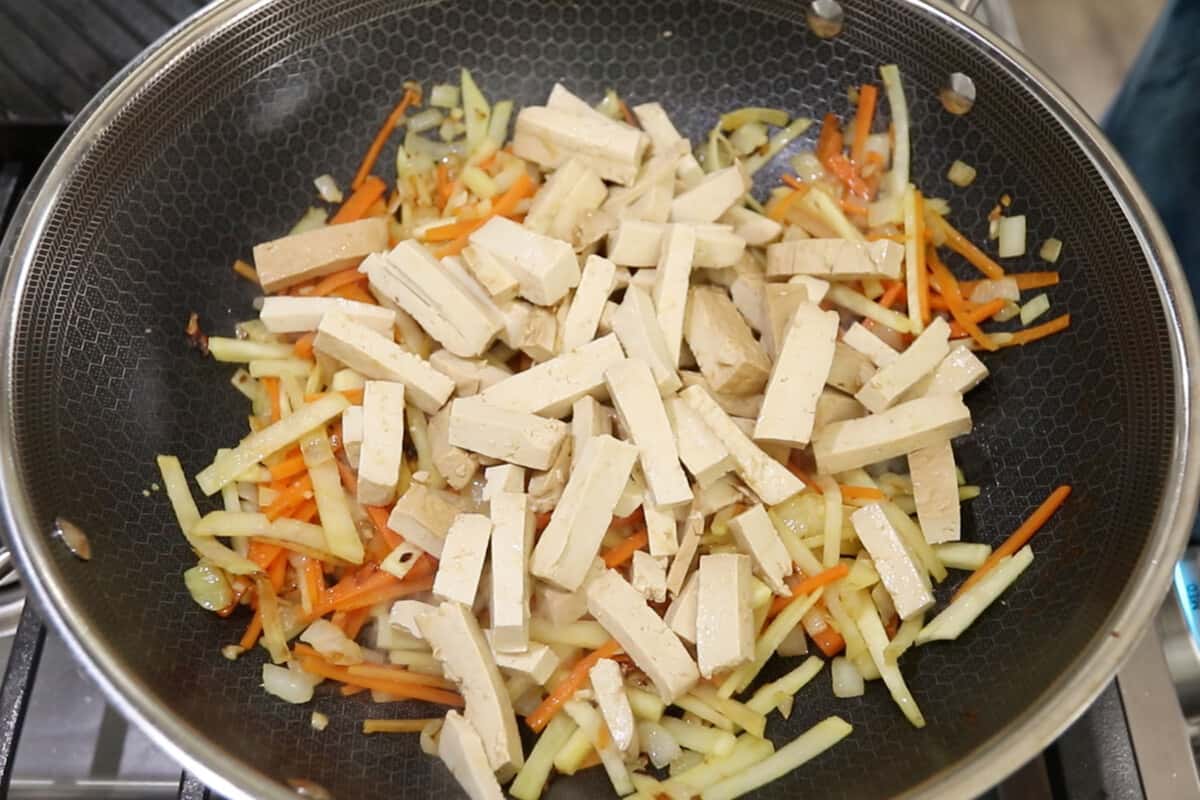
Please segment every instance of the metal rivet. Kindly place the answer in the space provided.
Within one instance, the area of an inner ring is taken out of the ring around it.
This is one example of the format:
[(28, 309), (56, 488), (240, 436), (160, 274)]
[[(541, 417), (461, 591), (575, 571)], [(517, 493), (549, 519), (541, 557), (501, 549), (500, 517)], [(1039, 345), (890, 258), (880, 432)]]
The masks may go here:
[(827, 39), (835, 37), (841, 32), (844, 22), (844, 13), (840, 4), (834, 0), (812, 0), (806, 15), (807, 22), (810, 28), (818, 37)]
[(976, 89), (973, 80), (964, 74), (956, 72), (950, 75), (948, 85), (942, 88), (938, 94), (945, 109), (954, 115), (964, 115), (972, 109), (976, 99)]
[(290, 778), (288, 782), (294, 790), (297, 795), (318, 800), (333, 800), (332, 794), (321, 785), (313, 781), (306, 779)]
[(56, 518), (52, 535), (60, 539), (72, 554), (81, 560), (86, 561), (90, 560), (92, 553), (90, 542), (86, 534), (78, 526), (62, 517)]

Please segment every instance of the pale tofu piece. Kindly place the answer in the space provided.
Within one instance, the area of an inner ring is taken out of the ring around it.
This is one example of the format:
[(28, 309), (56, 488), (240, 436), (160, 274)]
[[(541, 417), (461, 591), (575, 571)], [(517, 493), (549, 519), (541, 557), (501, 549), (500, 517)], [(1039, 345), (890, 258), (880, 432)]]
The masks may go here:
[(612, 322), (619, 307), (618, 304), (610, 300), (605, 303), (600, 319), (597, 330), (597, 335), (606, 335), (614, 331)]
[(355, 266), (369, 254), (385, 250), (388, 245), (387, 224), (383, 218), (369, 218), (349, 223), (327, 226), (259, 244), (253, 248), (253, 257), (260, 284), (265, 293), (274, 293), (293, 285)]
[(533, 550), (530, 569), (534, 575), (564, 590), (573, 591), (581, 586), (593, 561), (600, 549), (601, 541), (611, 522), (614, 508), (629, 479), (638, 451), (634, 446), (605, 435), (591, 437), (585, 445), (578, 465), (569, 478), (561, 499)]
[(624, 299), (613, 316), (613, 329), (627, 355), (646, 363), (650, 369), (659, 392), (665, 395), (675, 392), (681, 385), (676, 369), (676, 361), (672, 359), (652, 299), (643, 289), (631, 284), (626, 290)]
[(563, 241), (542, 235), (504, 217), (496, 216), (468, 236), (472, 245), (489, 253), (519, 281), (521, 296), (538, 305), (553, 305), (563, 298), (569, 290), (577, 286), (580, 279), (580, 269), (571, 245)]
[(527, 567), (533, 542), (534, 524), (533, 515), (528, 506), (528, 495), (502, 492), (493, 496), (490, 501), (490, 514), (492, 525), (491, 549), (492, 593), (490, 608), (492, 627), (492, 645), (499, 652), (525, 652), (528, 648), (529, 601), (532, 593)]
[(610, 569), (599, 576), (587, 587), (588, 611), (617, 641), (634, 662), (651, 680), (661, 698), (668, 703), (673, 702), (692, 688), (699, 680), (699, 671), (684, 646), (657, 613), (647, 605), (645, 598), (615, 571)]
[(349, 406), (342, 412), (342, 441), (347, 460), (351, 467), (357, 470), (359, 463), (363, 437), (363, 406)]
[(705, 526), (704, 516), (693, 506), (680, 524), (680, 544), (678, 552), (674, 557), (668, 570), (667, 580), (668, 592), (673, 596), (678, 596), (691, 571)]
[(455, 518), (446, 535), (432, 589), (434, 595), (442, 600), (460, 603), (469, 608), (474, 605), (492, 532), (492, 522), (485, 516), (478, 514), (460, 514)]
[(537, 581), (534, 591), (534, 613), (556, 625), (566, 625), (578, 620), (587, 613), (587, 605), (586, 590), (591, 581), (603, 573), (607, 567), (601, 558), (594, 558), (582, 582), (577, 590), (571, 591), (560, 589), (549, 583)]
[(583, 115), (546, 107), (530, 106), (521, 110), (517, 116), (512, 143), (513, 154), (547, 169), (555, 169), (574, 158), (591, 168), (603, 179), (627, 186), (636, 180), (641, 163), (650, 139), (642, 132), (598, 115)]
[(526, 353), (536, 364), (557, 356), (558, 326), (555, 314), (548, 309), (532, 305), (521, 300), (513, 300), (503, 308), (505, 320), (504, 328), (500, 334), (501, 341), (510, 347)]
[(460, 397), (472, 396), (512, 376), (511, 370), (495, 364), (485, 359), (468, 359), (460, 357), (443, 348), (432, 353), (429, 358), (429, 364), (455, 382), (455, 394)]
[[(619, 266), (635, 268), (657, 267), (668, 226), (637, 219), (623, 218), (617, 228), (608, 234), (606, 254), (609, 259)], [(696, 240), (692, 266), (706, 268), (728, 268), (736, 264), (744, 256), (746, 241), (735, 234), (729, 226), (718, 224), (694, 224), (688, 226), (693, 230)]]
[(697, 487), (696, 495), (693, 508), (699, 513), (707, 517), (726, 507), (743, 500), (743, 494), (731, 476), (725, 476), (704, 487)]
[(766, 277), (787, 277), (804, 274), (830, 280), (901, 279), (904, 246), (887, 239), (872, 241), (857, 241), (846, 239), (803, 239), (777, 243), (767, 246)]
[(765, 246), (779, 238), (783, 231), (783, 226), (777, 222), (748, 208), (736, 205), (731, 208), (720, 218), (719, 222), (733, 226), (734, 234), (742, 238), (749, 246)]
[(855, 322), (843, 334), (842, 341), (847, 345), (868, 358), (879, 368), (887, 367), (892, 364), (900, 357), (900, 353), (873, 333), (859, 322)]
[(456, 490), (462, 491), (474, 478), (479, 468), (479, 461), (477, 456), (449, 443), (449, 407), (444, 407), (429, 418), (427, 426), (429, 442), (433, 464), (449, 485)]
[(544, 470), (552, 464), (569, 429), (565, 423), (524, 412), (514, 411), (489, 404), (478, 397), (455, 399), (450, 406), (449, 442), (456, 447), (533, 469)]
[(616, 265), (609, 260), (593, 254), (587, 258), (579, 285), (572, 299), (561, 334), (561, 350), (566, 353), (587, 344), (595, 337), (605, 305), (614, 289), (616, 278)]
[(823, 428), (832, 423), (865, 416), (869, 413), (857, 400), (850, 396), (829, 387), (823, 389), (819, 398), (814, 416), (813, 433), (814, 437), (818, 435)]
[(729, 520), (729, 527), (740, 549), (752, 559), (757, 573), (776, 595), (791, 596), (791, 589), (784, 580), (793, 573), (793, 564), (788, 552), (762, 504), (755, 504), (745, 511)]
[[(646, 498), (646, 480), (642, 476), (642, 471), (638, 464), (633, 464), (633, 471), (629, 473), (629, 480), (621, 491), (621, 496), (613, 510), (613, 516), (623, 519), (642, 507)], [(628, 436), (628, 432), (617, 431), (617, 436)]]
[(423, 637), (415, 619), (419, 616), (436, 610), (436, 606), (423, 601), (407, 600), (398, 600), (393, 603), (389, 612), (388, 623), (391, 627), (403, 630), (419, 640)]
[(445, 764), (470, 800), (503, 800), (504, 795), (489, 763), (481, 736), (470, 723), (455, 710), (450, 710), (445, 717), (437, 743), (437, 755)]
[(792, 447), (787, 444), (765, 440), (759, 441), (754, 439), (754, 431), (757, 423), (756, 419), (731, 416), (731, 419), (744, 435), (751, 439), (768, 456), (775, 461), (786, 466), (790, 458)]
[(665, 223), (669, 220), (671, 207), (675, 194), (675, 178), (669, 174), (663, 174), (648, 187), (640, 197), (620, 213), (621, 218), (634, 218), (657, 223)]
[(400, 534), (404, 540), (441, 559), (445, 540), (454, 521), (460, 513), (458, 508), (450, 503), (437, 492), (414, 480), (392, 509), (387, 522), (388, 528)]
[(871, 557), (880, 579), (891, 598), (901, 619), (907, 619), (932, 607), (934, 603), (934, 598), (911, 554), (879, 504), (869, 504), (851, 514), (851, 522), (861, 542)]
[(660, 395), (649, 367), (643, 361), (628, 359), (607, 369), (606, 380), (619, 418), (637, 447), (639, 460), (653, 502), (661, 508), (668, 509), (691, 501), (692, 493), (680, 462), (672, 430)]
[(855, 396), (868, 409), (878, 414), (897, 402), (902, 395), (922, 378), (931, 373), (948, 354), (949, 326), (942, 317), (935, 317), (920, 335), (891, 364), (880, 368)]
[(499, 668), (508, 673), (525, 676), (543, 686), (562, 662), (559, 657), (549, 646), (538, 642), (530, 641), (526, 650), (521, 652), (500, 652), (495, 649), (492, 631), (485, 631), (485, 635), (493, 647), (493, 655)]
[(850, 347), (844, 343), (839, 341), (835, 346), (834, 358), (827, 381), (828, 385), (852, 395), (858, 392), (863, 386), (876, 373), (876, 368), (869, 358)]
[(649, 555), (658, 558), (664, 558), (675, 554), (678, 549), (676, 517), (670, 509), (663, 509), (654, 504), (643, 501), (642, 508), (648, 536), (648, 543)]
[(835, 311), (823, 311), (816, 305), (805, 303), (797, 308), (786, 332), (781, 351), (772, 371), (753, 436), (755, 440), (786, 444), (792, 447), (804, 447), (809, 443), (814, 425), (817, 404), (831, 367), (839, 324), (839, 314)]
[(564, 417), (569, 414), (575, 401), (585, 396), (605, 396), (604, 374), (611, 367), (621, 362), (625, 356), (617, 337), (610, 334), (516, 374), (494, 385), (479, 395), (480, 400), (495, 407), (556, 418)]
[[(635, 106), (632, 110), (642, 128), (650, 137), (652, 153), (666, 152), (683, 139), (660, 104), (656, 103), (647, 103)], [(700, 182), (704, 176), (703, 169), (689, 150), (677, 164), (676, 173), (685, 186), (690, 187)]]
[(951, 394), (964, 394), (977, 386), (988, 374), (988, 370), (981, 360), (964, 345), (957, 344), (952, 346), (949, 353), (935, 369), (933, 373), (915, 384), (903, 395), (905, 400), (928, 395)]
[(514, 711), (500, 673), (475, 617), (468, 608), (459, 604), (447, 602), (440, 605), (434, 612), (416, 617), (423, 637), (431, 644), (434, 657), (442, 662), (445, 675), (457, 684), (464, 698), (466, 719), (479, 731), (491, 770), (509, 776), (523, 765), (524, 759)]
[(679, 395), (666, 398), (664, 405), (671, 424), (681, 461), (701, 488), (707, 486), (734, 469), (733, 459), (719, 438), (712, 432), (695, 411)]
[(630, 572), (631, 584), (649, 601), (657, 603), (666, 602), (666, 558), (657, 558), (645, 551), (639, 550), (634, 552)]
[(961, 540), (961, 514), (954, 454), (949, 439), (908, 453), (908, 461), (918, 519), (926, 541), (932, 544)]
[(689, 644), (695, 644), (697, 639), (697, 616), (699, 600), (699, 574), (697, 570), (691, 574), (683, 588), (672, 601), (664, 615), (664, 620), (674, 633)]
[(950, 438), (969, 433), (972, 426), (970, 412), (958, 394), (923, 397), (899, 404), (879, 414), (828, 424), (813, 441), (813, 451), (818, 471), (825, 474), (835, 474), (900, 456)]
[(791, 319), (798, 307), (803, 304), (817, 304), (809, 298), (809, 290), (805, 286), (790, 284), (765, 284), (763, 288), (764, 316), (764, 323), (761, 333), (761, 343), (772, 360), (777, 360)]
[(502, 464), (485, 469), (485, 483), (482, 494), (482, 499), (488, 501), (499, 492), (520, 493), (524, 492), (526, 471), (523, 467), (510, 464)]
[(496, 303), (503, 303), (515, 299), (519, 290), (519, 281), (504, 266), (497, 258), (484, 249), (468, 245), (462, 252), (462, 260), (465, 268), (488, 293)]
[(689, 226), (671, 225), (663, 237), (661, 254), (657, 265), (652, 297), (659, 325), (662, 331), (669, 358), (669, 362), (673, 368), (678, 366), (683, 337), (684, 321), (687, 307), (689, 286), (696, 241), (695, 233)]
[(612, 435), (612, 411), (589, 396), (584, 396), (575, 401), (572, 408), (571, 429), (572, 445), (572, 469), (577, 468), (587, 441), (594, 436)]
[(756, 418), (761, 410), (763, 394), (744, 395), (715, 392), (701, 373), (690, 370), (681, 370), (679, 374), (684, 386), (699, 386), (705, 390), (727, 414), (737, 417)]
[(788, 284), (804, 286), (808, 292), (808, 302), (818, 304), (824, 300), (831, 286), (829, 282), (815, 277), (804, 275), (794, 276), (788, 280)]
[(701, 675), (706, 678), (749, 661), (754, 655), (755, 634), (754, 615), (751, 599), (751, 560), (747, 555), (723, 553), (701, 556), (699, 563), (695, 631), (698, 662)]
[(577, 159), (571, 159), (553, 172), (533, 197), (528, 211), (522, 224), (533, 231), (568, 242), (572, 242), (572, 233), (580, 216), (587, 211), (598, 209), (607, 195), (607, 188), (595, 171)]
[(352, 321), (390, 337), (395, 321), (395, 312), (384, 307), (337, 297), (308, 297), (274, 296), (264, 297), (259, 315), (261, 321), (268, 331), (275, 334), (298, 333), (315, 331), (324, 315), (331, 311), (340, 312)]
[(535, 515), (553, 510), (560, 500), (570, 473), (573, 454), (573, 441), (569, 436), (562, 444), (554, 461), (547, 470), (535, 472), (529, 480), (529, 508)]
[(736, 307), (723, 290), (715, 287), (698, 286), (691, 289), (684, 330), (687, 342), (708, 384), (717, 392), (734, 394), (751, 395), (760, 392), (766, 383), (771, 369), (770, 361)]
[(589, 677), (593, 693), (605, 723), (617, 748), (625, 752), (629, 752), (635, 740), (635, 722), (633, 713), (626, 693), (620, 665), (612, 659), (604, 658), (597, 661), (589, 670)]
[(723, 444), (733, 458), (738, 474), (751, 490), (766, 504), (773, 505), (780, 503), (805, 488), (805, 484), (797, 478), (784, 466), (769, 456), (744, 433), (703, 388), (693, 385), (679, 394), (698, 414), (704, 422)]
[(768, 326), (768, 320), (766, 312), (766, 281), (761, 275), (751, 273), (738, 274), (728, 287), (731, 301), (750, 327), (761, 335), (766, 334)]
[(363, 435), (358, 470), (357, 501), (363, 505), (382, 506), (392, 503), (395, 497), (403, 452), (404, 432), (405, 386), (399, 383), (372, 380), (366, 382), (363, 400)]
[(556, 82), (547, 98), (546, 107), (586, 118), (592, 119), (598, 122), (611, 123), (612, 119), (604, 115), (565, 87), (560, 83)]
[(708, 174), (696, 185), (679, 195), (673, 200), (671, 210), (671, 220), (677, 222), (712, 223), (741, 200), (750, 189), (751, 183), (747, 174), (741, 164), (736, 163), (729, 167), (717, 170)]
[(406, 386), (406, 398), (423, 411), (430, 414), (435, 413), (446, 401), (454, 389), (454, 382), (438, 371), (420, 357), (406, 351), (389, 338), (353, 322), (340, 313), (327, 313), (320, 323), (313, 347), (317, 353), (332, 358), (371, 379), (397, 382)]

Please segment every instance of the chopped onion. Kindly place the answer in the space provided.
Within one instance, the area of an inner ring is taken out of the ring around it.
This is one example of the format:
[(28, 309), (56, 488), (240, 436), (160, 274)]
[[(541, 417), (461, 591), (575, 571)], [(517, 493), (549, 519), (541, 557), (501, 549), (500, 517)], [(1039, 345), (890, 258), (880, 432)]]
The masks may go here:
[(971, 184), (975, 180), (977, 173), (975, 168), (959, 160), (955, 160), (951, 165), (946, 176), (950, 182), (960, 187), (965, 187)]
[(1013, 301), (1020, 300), (1020, 290), (1015, 279), (1010, 276), (996, 280), (983, 280), (978, 283), (971, 294), (969, 300), (973, 303), (979, 304), (986, 303), (998, 298)]
[(431, 91), (429, 102), (431, 106), (449, 109), (459, 105), (460, 97), (460, 92), (459, 87), (451, 84), (440, 84), (434, 86)]
[(646, 754), (655, 768), (662, 768), (673, 762), (681, 756), (683, 752), (678, 742), (664, 727), (655, 722), (643, 721), (637, 725), (638, 739), (641, 745), (642, 752)]
[(948, 201), (939, 197), (926, 197), (924, 200), (924, 207), (927, 214), (931, 213), (944, 217), (949, 215), (951, 211)]
[(679, 757), (670, 762), (669, 769), (670, 776), (674, 777), (702, 764), (705, 762), (705, 758), (702, 754), (692, 751), (682, 751)]
[(431, 721), (422, 728), (419, 737), (420, 746), (423, 753), (428, 755), (437, 756), (437, 740), (441, 730), (443, 723), (442, 719), (431, 720)]
[(322, 679), (297, 669), (293, 669), (264, 662), (262, 666), (262, 684), (265, 691), (289, 703), (298, 704), (306, 703), (312, 699), (314, 686)]
[(328, 217), (328, 211), (322, 208), (310, 207), (291, 229), (287, 235), (295, 235), (320, 228), (324, 226)]
[(348, 665), (363, 663), (363, 654), (360, 646), (348, 638), (342, 630), (327, 620), (317, 619), (300, 636), (300, 640), (310, 645), (327, 660), (338, 665)]
[(790, 632), (783, 640), (777, 650), (778, 654), (785, 657), (793, 657), (807, 654), (808, 650), (807, 639), (803, 627), (797, 627)]
[(998, 222), (997, 230), (998, 234), (998, 255), (1002, 258), (1018, 257), (1024, 255), (1026, 251), (1026, 218), (1023, 214), (1009, 217), (1001, 217)]
[(217, 611), (228, 607), (233, 601), (233, 592), (227, 577), (222, 570), (206, 563), (201, 563), (184, 572), (184, 582), (193, 600), (204, 609), (211, 611)]
[(1056, 263), (1061, 254), (1063, 244), (1058, 238), (1049, 238), (1044, 242), (1039, 251), (1039, 257), (1050, 263)]
[(322, 200), (329, 203), (340, 203), (344, 201), (344, 196), (332, 175), (327, 174), (323, 174), (314, 179), (314, 184)]
[(805, 150), (792, 157), (790, 162), (798, 177), (801, 181), (811, 183), (826, 178), (826, 172), (820, 161), (812, 151)]
[(858, 697), (863, 695), (865, 691), (864, 680), (852, 662), (842, 656), (833, 658), (831, 665), (832, 690), (835, 697), (842, 698)]
[(1021, 307), (1021, 325), (1027, 325), (1050, 310), (1050, 298), (1043, 292)]
[(318, 731), (322, 731), (326, 729), (329, 723), (329, 717), (324, 713), (317, 711), (313, 711), (310, 720), (310, 724), (313, 729)]
[(596, 110), (603, 115), (615, 120), (623, 120), (620, 97), (614, 89), (606, 89), (604, 98), (595, 106)]
[(1021, 307), (1015, 302), (1010, 300), (1005, 303), (1003, 308), (992, 317), (996, 322), (1005, 322), (1014, 318), (1020, 313)]
[(748, 123), (737, 129), (730, 137), (730, 142), (735, 152), (740, 156), (748, 155), (767, 143), (768, 139), (767, 128), (763, 123)]
[(407, 119), (406, 123), (408, 131), (415, 133), (420, 133), (437, 127), (442, 124), (444, 117), (442, 112), (434, 108), (430, 108), (413, 115)]

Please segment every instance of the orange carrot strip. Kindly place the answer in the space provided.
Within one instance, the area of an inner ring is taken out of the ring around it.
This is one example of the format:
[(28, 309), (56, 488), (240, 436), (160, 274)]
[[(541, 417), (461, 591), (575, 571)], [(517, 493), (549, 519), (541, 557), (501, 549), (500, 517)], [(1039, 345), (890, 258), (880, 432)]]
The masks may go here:
[(344, 203), (330, 221), (330, 225), (352, 222), (363, 218), (374, 202), (384, 194), (387, 188), (385, 182), (374, 175), (369, 175)]
[(344, 286), (366, 281), (368, 277), (365, 273), (359, 272), (358, 267), (352, 267), (331, 274), (324, 277), (312, 287), (307, 296), (325, 296)]
[(244, 652), (250, 650), (257, 642), (262, 630), (262, 617), (260, 609), (256, 608), (250, 622), (238, 644)]
[(608, 568), (614, 568), (623, 564), (633, 557), (634, 552), (645, 546), (648, 542), (648, 531), (643, 528), (632, 534), (622, 541), (602, 553), (602, 558)]
[(1025, 345), (1067, 329), (1070, 323), (1070, 314), (1065, 314), (1043, 324), (1018, 331), (1012, 334), (1012, 338), (1003, 346), (1010, 346)]
[(809, 188), (806, 184), (800, 184), (799, 188), (795, 188), (792, 192), (771, 203), (767, 209), (766, 216), (776, 222), (782, 223), (793, 205), (806, 194)]
[(287, 516), (302, 522), (311, 522), (316, 516), (318, 509), (315, 500), (309, 499), (302, 502), (301, 504), (290, 511)]
[[(441, 258), (451, 255), (457, 255), (467, 246), (469, 233), (480, 227), (489, 219), (494, 216), (511, 216), (515, 211), (518, 203), (535, 192), (537, 187), (528, 174), (523, 172), (514, 182), (512, 186), (493, 203), (491, 215), (471, 221), (475, 225), (470, 231), (461, 234), (435, 252), (436, 257)], [(442, 228), (447, 226), (438, 226)]]
[(307, 496), (312, 490), (312, 482), (310, 477), (305, 474), (281, 492), (275, 499), (263, 512), (271, 521), (286, 515), (288, 511), (303, 503)]
[(301, 336), (295, 343), (293, 347), (293, 352), (297, 357), (305, 359), (311, 359), (313, 355), (313, 345), (315, 338), (315, 332), (310, 332)]
[(369, 517), (379, 536), (387, 543), (389, 551), (404, 543), (404, 538), (390, 528), (387, 523), (390, 513), (388, 508), (377, 506), (365, 506)]
[(298, 455), (289, 458), (270, 468), (270, 473), (273, 480), (281, 480), (293, 477), (306, 470), (305, 463), (302, 455)]
[(282, 416), (280, 393), (280, 382), (279, 378), (273, 377), (263, 377), (263, 383), (264, 387), (267, 392), (269, 401), (271, 421), (276, 422), (280, 420)]
[(615, 639), (611, 639), (579, 660), (568, 674), (560, 681), (535, 710), (525, 717), (526, 724), (535, 732), (540, 732), (559, 711), (564, 703), (581, 687), (588, 681), (589, 669), (602, 659), (613, 656), (620, 650), (620, 646)]
[(251, 265), (241, 259), (235, 259), (233, 266), (233, 271), (240, 276), (256, 285), (260, 285), (260, 281), (256, 269)]
[(267, 568), (267, 576), (273, 588), (278, 592), (282, 587), (286, 577), (287, 555), (281, 547), (280, 552)]
[(985, 561), (982, 565), (969, 576), (953, 595), (952, 600), (958, 597), (995, 567), (998, 562), (1004, 558), (1012, 555), (1022, 548), (1046, 523), (1051, 517), (1065, 502), (1072, 490), (1071, 485), (1062, 485), (1053, 490), (1047, 498)]
[[(822, 162), (826, 169), (843, 183), (851, 194), (863, 200), (870, 200), (871, 196), (870, 188), (856, 172), (852, 163), (839, 151), (828, 155)], [(852, 206), (861, 211), (866, 210), (856, 204)]]
[[(978, 323), (991, 318), (1005, 307), (1007, 301), (1002, 298), (996, 298), (985, 303), (980, 304), (965, 312), (963, 318), (973, 323)], [(968, 336), (967, 332), (957, 318), (955, 322), (950, 325), (950, 338), (958, 338)]]
[[(400, 599), (412, 595), (428, 591), (432, 589), (434, 579), (432, 575), (425, 575), (414, 577), (411, 573), (405, 579), (391, 586), (387, 586), (370, 592), (364, 593), (345, 601), (339, 606), (338, 610), (350, 611)], [(417, 566), (427, 562), (423, 558)]]
[(344, 683), (382, 692), (404, 699), (417, 699), (457, 707), (463, 707), (464, 702), (461, 696), (456, 693), (394, 679), (390, 680), (357, 676), (350, 673), (348, 668), (334, 665), (321, 658), (303, 654), (299, 659), (304, 670), (314, 674)]
[(997, 279), (1005, 277), (1005, 272), (1001, 266), (983, 252), (948, 223), (945, 219), (938, 215), (933, 215), (935, 226), (939, 227), (945, 238), (945, 242), (948, 247), (963, 257), (987, 277), (991, 279)]
[(343, 629), (346, 636), (352, 640), (355, 640), (370, 617), (371, 611), (371, 606), (365, 606), (348, 612)]
[(352, 675), (359, 677), (378, 678), (386, 680), (400, 680), (407, 683), (451, 690), (455, 689), (455, 684), (451, 681), (441, 677), (410, 671), (402, 667), (390, 665), (373, 664), (365, 663), (348, 666), (348, 672)]
[(371, 171), (386, 142), (410, 106), (419, 106), (421, 101), (420, 92), (408, 87), (403, 97), (390, 113), (377, 133), (366, 153), (351, 184), (351, 189), (358, 190), (368, 180)]
[(838, 118), (833, 112), (825, 114), (820, 132), (815, 151), (816, 156), (823, 164), (829, 156), (842, 151), (843, 147), (843, 139)]
[(872, 84), (867, 84), (860, 87), (850, 158), (860, 169), (864, 164), (867, 142), (875, 112), (878, 94), (878, 88)]
[(279, 556), (283, 549), (279, 546), (256, 539), (251, 539), (247, 554), (247, 558), (264, 570)]
[(952, 315), (957, 323), (982, 347), (990, 351), (995, 351), (998, 346), (993, 339), (982, 331), (976, 323), (970, 321), (960, 293), (959, 287), (953, 275), (937, 256), (936, 249), (930, 244), (927, 261), (932, 280), (949, 306)]
[(435, 174), (436, 178), (435, 191), (438, 208), (444, 208), (450, 198), (453, 191), (453, 187), (449, 177), (449, 173), (448, 166), (443, 162), (437, 165)]
[(841, 652), (845, 647), (845, 642), (843, 638), (833, 625), (829, 613), (819, 604), (807, 612), (800, 622), (808, 635), (826, 657), (832, 657)]
[(860, 500), (885, 500), (885, 494), (877, 488), (843, 484), (839, 486), (843, 499)]
[(424, 241), (432, 243), (449, 242), (463, 236), (469, 235), (480, 226), (480, 218), (475, 218), (451, 223), (428, 229), (423, 234)]
[[(1060, 273), (1053, 271), (1041, 271), (1039, 272), (1017, 273), (1010, 273), (1006, 277), (1014, 279), (1019, 290), (1024, 291), (1058, 285), (1060, 281)], [(960, 281), (960, 287), (965, 296), (969, 296), (972, 291), (982, 282), (979, 281)]]
[(886, 309), (890, 308), (900, 299), (904, 296), (906, 287), (903, 282), (897, 281), (891, 283), (877, 302), (881, 306)]
[(767, 616), (773, 616), (777, 614), (801, 596), (811, 594), (817, 590), (846, 576), (850, 569), (844, 564), (838, 564), (811, 577), (803, 579), (793, 584), (789, 581), (793, 594), (789, 597), (779, 596), (775, 598)]
[(302, 610), (310, 614), (325, 592), (323, 569), (319, 560), (305, 556), (303, 562), (303, 579), (305, 588), (302, 597), (306, 601), (307, 607)]
[(378, 305), (376, 299), (360, 285), (356, 284), (351, 284), (337, 288), (330, 293), (333, 296), (369, 305)]

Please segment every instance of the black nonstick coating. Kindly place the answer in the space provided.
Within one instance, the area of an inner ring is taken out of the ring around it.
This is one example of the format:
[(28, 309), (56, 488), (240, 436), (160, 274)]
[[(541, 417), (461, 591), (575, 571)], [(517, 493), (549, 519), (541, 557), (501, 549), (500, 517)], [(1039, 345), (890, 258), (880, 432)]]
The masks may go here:
[[(1168, 471), (1177, 408), (1167, 318), (1136, 232), (1079, 146), (1000, 60), (924, 12), (897, 2), (849, 2), (844, 33), (826, 42), (807, 31), (800, 3), (653, 2), (649, 0), (537, 3), (532, 0), (426, 3), (284, 0), (259, 4), (236, 28), (199, 44), (133, 99), (65, 183), (19, 300), (13, 394), (19, 458), (43, 532), (60, 513), (89, 531), (95, 557), (86, 564), (59, 553), (68, 599), (140, 680), (228, 756), (277, 777), (313, 779), (341, 798), (444, 797), (461, 792), (440, 763), (421, 754), (415, 736), (362, 736), (361, 719), (439, 713), (416, 705), (378, 705), (325, 690), (311, 706), (289, 706), (260, 690), (261, 650), (230, 663), (217, 650), (239, 637), (246, 619), (219, 620), (189, 600), (180, 573), (194, 562), (161, 492), (154, 492), (156, 452), (178, 453), (190, 475), (245, 433), (246, 402), (228, 383), (231, 369), (190, 351), (182, 331), (191, 310), (209, 332), (229, 334), (235, 321), (252, 316), (253, 289), (229, 269), (255, 243), (282, 235), (315, 199), (312, 177), (330, 171), (344, 185), (405, 80), (456, 81), (459, 66), (469, 67), (489, 98), (540, 104), (556, 80), (592, 101), (613, 86), (632, 104), (657, 99), (695, 142), (723, 111), (746, 105), (781, 107), (796, 115), (849, 114), (848, 87), (878, 79), (879, 64), (897, 62), (904, 76), (913, 125), (913, 178), (928, 196), (949, 199), (955, 224), (977, 242), (986, 241), (986, 214), (1004, 192), (1028, 219), (1030, 255), (1010, 261), (1012, 272), (1047, 268), (1033, 255), (1047, 236), (1063, 239), (1062, 285), (1049, 289), (1053, 314), (1072, 313), (1070, 331), (1039, 344), (986, 357), (992, 376), (969, 397), (976, 431), (955, 444), (959, 463), (983, 495), (965, 506), (965, 539), (998, 543), (1059, 482), (1076, 487), (1069, 504), (1033, 542), (1037, 559), (1015, 587), (956, 643), (929, 645), (903, 658), (902, 666), (929, 726), (914, 731), (877, 681), (857, 700), (834, 700), (827, 669), (800, 695), (789, 721), (772, 714), (767, 732), (780, 744), (832, 712), (850, 720), (856, 731), (834, 750), (762, 791), (762, 796), (876, 798), (912, 789), (954, 765), (1047, 698), (1052, 684), (1095, 637), (1137, 634), (1103, 629), (1148, 544)], [(935, 92), (954, 70), (973, 77), (980, 101), (965, 118), (944, 112)], [(596, 796), (610, 792), (601, 769), (554, 782), (552, 797)], [(955, 158), (977, 167), (978, 180), (961, 190), (944, 177)], [(793, 147), (758, 176), (759, 191), (776, 182)], [(323, 733), (309, 726), (314, 707), (332, 720)], [(770, 678), (799, 662), (780, 659), (767, 671)], [(951, 266), (964, 278), (972, 272), (954, 256)], [(392, 147), (378, 163), (387, 176)]]

